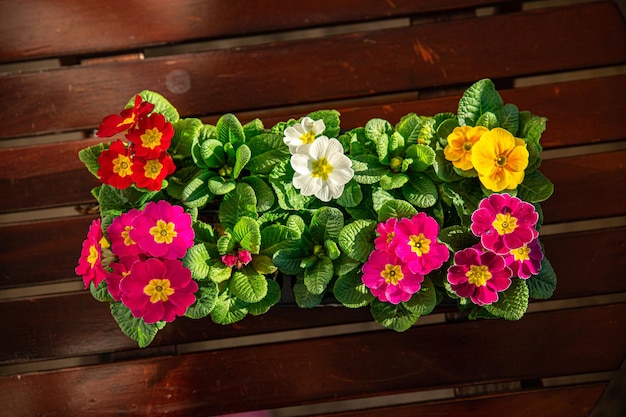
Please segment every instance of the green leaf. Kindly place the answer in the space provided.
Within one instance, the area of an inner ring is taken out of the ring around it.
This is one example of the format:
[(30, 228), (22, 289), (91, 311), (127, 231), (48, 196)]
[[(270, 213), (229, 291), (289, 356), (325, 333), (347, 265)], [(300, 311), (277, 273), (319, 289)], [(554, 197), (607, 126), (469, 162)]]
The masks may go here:
[(381, 165), (376, 156), (369, 154), (361, 154), (363, 155), (358, 155), (352, 158), (352, 166), (354, 173), (353, 179), (360, 184), (373, 184), (379, 181), (384, 175), (388, 173), (388, 169)]
[(91, 294), (97, 301), (104, 302), (112, 302), (113, 298), (108, 291), (108, 287), (106, 281), (107, 280), (102, 280), (96, 288), (94, 281), (90, 282), (89, 289)]
[(286, 226), (295, 233), (293, 238), (299, 238), (306, 229), (307, 227), (305, 221), (300, 216), (296, 215), (290, 215), (287, 219)]
[(225, 195), (220, 205), (218, 214), (220, 222), (224, 228), (233, 228), (240, 218), (247, 217), (254, 219), (258, 217), (256, 210), (257, 204), (256, 196), (253, 188), (246, 183), (237, 183), (233, 191)]
[(273, 224), (261, 229), (261, 235), (262, 249), (260, 254), (272, 257), (279, 250), (291, 247), (294, 245), (293, 240), (297, 238), (296, 233), (290, 228), (284, 225), (277, 224)]
[(234, 190), (236, 186), (236, 182), (232, 179), (227, 179), (220, 176), (213, 176), (208, 179), (207, 184), (209, 190), (212, 194), (219, 195), (224, 195)]
[(227, 291), (226, 291), (219, 295), (216, 303), (211, 313), (211, 320), (217, 324), (227, 325), (234, 323), (243, 319), (248, 314), (247, 303), (246, 303), (233, 296)]
[(498, 127), (500, 127), (499, 121), (497, 117), (493, 112), (489, 111), (487, 111), (480, 116), (476, 122), (476, 126), (483, 126), (487, 128), (488, 129), (492, 129)]
[(443, 150), (437, 150), (435, 160), (433, 164), (434, 171), (438, 178), (445, 182), (451, 182), (458, 181), (462, 179), (455, 170), (451, 162), (445, 159), (445, 154), (444, 156)]
[(454, 252), (470, 247), (479, 242), (479, 241), (473, 234), (468, 227), (464, 227), (460, 225), (452, 225), (454, 226), (447, 227), (441, 230), (439, 234), (439, 238), (442, 242), (447, 244)]
[(499, 121), (500, 126), (510, 132), (512, 135), (517, 136), (519, 129), (520, 120), (519, 115), (519, 110), (517, 106), (509, 103), (504, 105), (502, 109), (496, 113)]
[(135, 318), (132, 314), (129, 308), (120, 302), (111, 302), (110, 307), (111, 313), (113, 317), (118, 324), (123, 333), (132, 339), (138, 342), (139, 347), (143, 348), (147, 346), (152, 342), (157, 332), (165, 326), (166, 322), (161, 321), (153, 324), (147, 324), (140, 318)]
[(326, 136), (330, 138), (335, 138), (339, 135), (340, 131), (340, 113), (336, 110), (319, 110), (308, 114), (307, 116), (314, 120), (320, 120), (320, 119), (324, 121), (325, 129), (323, 133)]
[(372, 220), (355, 220), (354, 222), (347, 225), (341, 230), (338, 239), (339, 246), (346, 255), (363, 263), (365, 263), (374, 248), (375, 230), (377, 222)]
[(271, 279), (267, 281), (268, 285), (268, 289), (267, 294), (262, 300), (256, 303), (252, 303), (248, 305), (248, 312), (253, 315), (260, 315), (266, 313), (271, 307), (279, 302), (281, 297), (281, 289), (278, 283)]
[(242, 180), (253, 188), (257, 200), (257, 204), (256, 208), (257, 212), (262, 212), (271, 209), (275, 202), (275, 196), (271, 188), (264, 180), (259, 177), (253, 176), (251, 177), (249, 176), (242, 179)]
[[(154, 104), (153, 112), (162, 114), (166, 120), (172, 123), (177, 121), (179, 118), (178, 112), (174, 106), (166, 99), (161, 95), (153, 91), (148, 90), (144, 90), (139, 93), (140, 97), (145, 101)], [(131, 108), (134, 106), (135, 96), (128, 101), (125, 107), (127, 108)]]
[(206, 245), (202, 243), (201, 244), (197, 244), (188, 249), (182, 261), (184, 266), (191, 270), (192, 278), (198, 280), (206, 279), (209, 275), (210, 270), (209, 265), (207, 262), (210, 258)]
[(264, 133), (265, 129), (263, 124), (261, 120), (257, 118), (245, 124), (243, 127), (245, 138), (248, 139), (259, 135)]
[(457, 117), (461, 126), (467, 125), (470, 126), (475, 126), (481, 115), (487, 112), (497, 113), (503, 105), (503, 102), (499, 94), (498, 94), (492, 81), (488, 79), (482, 79), (474, 84), (466, 90), (459, 102)]
[(307, 207), (315, 198), (314, 196), (303, 196), (293, 185), (292, 181), (294, 173), (288, 159), (276, 165), (270, 175), (270, 183), (273, 188), (277, 198), (280, 208), (284, 210), (301, 210)]
[(268, 289), (268, 283), (266, 278), (261, 274), (257, 273), (250, 268), (246, 268), (242, 271), (237, 271), (233, 273), (230, 282), (230, 289), (233, 294), (241, 300), (247, 303), (255, 303), (261, 301), (266, 296)]
[(184, 316), (194, 319), (199, 319), (208, 316), (213, 309), (217, 301), (219, 289), (217, 283), (211, 280), (207, 280), (199, 284), (199, 289), (196, 295), (196, 300), (187, 310)]
[(108, 149), (108, 144), (100, 143), (80, 150), (78, 154), (79, 158), (83, 163), (91, 174), (98, 178), (97, 172), (100, 168), (98, 162), (98, 158), (104, 150)]
[(296, 302), (299, 307), (304, 308), (312, 308), (318, 306), (321, 302), (325, 293), (319, 294), (314, 294), (309, 291), (304, 283), (304, 280), (302, 276), (298, 276), (297, 280), (293, 287), (293, 291)]
[(352, 180), (345, 186), (343, 193), (337, 200), (337, 204), (347, 208), (356, 207), (362, 202), (363, 198), (363, 193), (360, 185), (356, 181)]
[(241, 247), (247, 250), (252, 254), (258, 254), (260, 249), (261, 241), (261, 234), (258, 222), (250, 217), (242, 217), (235, 225), (232, 232), (233, 239), (239, 243)]
[(447, 145), (447, 138), (452, 132), (455, 128), (459, 126), (458, 121), (456, 117), (452, 117), (445, 120), (438, 126), (437, 131), (437, 135), (440, 139), (440, 143), (444, 146)]
[(316, 243), (321, 243), (328, 239), (337, 239), (341, 230), (344, 226), (344, 218), (342, 212), (338, 209), (334, 207), (324, 206), (316, 211), (312, 219), (310, 227), (311, 236)]
[(419, 133), (421, 129), (422, 125), (422, 119), (414, 113), (410, 113), (402, 117), (396, 127), (397, 132), (401, 134), (405, 139), (405, 144), (416, 144), (418, 140)]
[(189, 166), (181, 168), (175, 171), (175, 173), (168, 177), (168, 184), (166, 188), (167, 194), (173, 198), (180, 200), (184, 199), (183, 198), (183, 191), (189, 182), (198, 175), (202, 172), (198, 167), (194, 166)]
[(209, 201), (213, 199), (214, 194), (209, 191), (208, 184), (209, 179), (216, 174), (208, 171), (202, 171), (199, 175), (192, 179), (185, 187), (182, 192), (182, 201), (185, 206), (190, 207), (204, 207)]
[(216, 125), (216, 131), (217, 139), (224, 144), (229, 143), (233, 145), (236, 148), (245, 142), (245, 135), (243, 127), (235, 115), (229, 113), (221, 116)]
[(194, 118), (187, 118), (178, 120), (172, 124), (174, 129), (174, 134), (172, 138), (169, 153), (179, 158), (192, 156), (192, 148), (204, 126), (201, 120)]
[(395, 199), (385, 202), (379, 211), (378, 222), (384, 222), (390, 218), (409, 218), (417, 214), (417, 210), (409, 202), (402, 200)]
[(226, 155), (223, 144), (219, 141), (215, 139), (209, 139), (200, 144), (200, 156), (204, 165), (210, 168), (219, 168), (223, 167), (226, 163)]
[(237, 148), (236, 153), (236, 161), (234, 165), (232, 175), (234, 179), (238, 178), (241, 172), (246, 165), (251, 159), (251, 150), (247, 145), (243, 144)]
[(209, 272), (208, 276), (210, 280), (218, 284), (229, 279), (232, 274), (232, 268), (227, 266), (219, 259), (213, 259), (208, 261), (209, 267)]
[(412, 296), (408, 301), (403, 303), (404, 307), (408, 310), (419, 315), (420, 316), (430, 314), (437, 304), (437, 296), (434, 284), (427, 275), (422, 283), (420, 291), (412, 295)]
[(390, 303), (382, 302), (374, 298), (370, 305), (371, 307), (371, 313), (376, 322), (387, 328), (393, 329), (398, 332), (402, 332), (408, 330), (420, 318), (419, 314), (409, 310), (402, 304), (395, 305)]
[(334, 270), (332, 261), (326, 256), (321, 256), (320, 259), (311, 267), (304, 270), (304, 283), (308, 291), (316, 295), (322, 294), (326, 289), (333, 276)]
[(368, 305), (374, 298), (367, 287), (363, 283), (359, 275), (355, 273), (350, 273), (339, 277), (336, 281), (333, 288), (333, 292), (337, 300), (346, 307), (351, 308), (358, 308)]
[(253, 257), (251, 264), (252, 268), (257, 272), (261, 274), (266, 275), (272, 274), (277, 271), (277, 267), (273, 264), (271, 256), (263, 255), (260, 254)]
[(410, 178), (406, 174), (400, 173), (392, 173), (388, 172), (380, 178), (380, 185), (383, 190), (392, 190), (400, 188), (404, 186)]
[(103, 184), (99, 189), (98, 199), (100, 212), (102, 216), (111, 215), (119, 215), (124, 209), (128, 208), (130, 204), (123, 191), (106, 184)]
[(219, 254), (222, 255), (233, 252), (237, 243), (237, 242), (232, 236), (230, 232), (231, 229), (228, 229), (224, 234), (220, 236), (216, 245)]
[(485, 305), (484, 308), (490, 313), (498, 317), (501, 317), (507, 320), (518, 320), (522, 318), (528, 307), (529, 290), (525, 280), (517, 279), (513, 279), (510, 287), (505, 291), (499, 294), (499, 298), (498, 301), (490, 305)]
[(430, 146), (421, 144), (415, 144), (408, 147), (405, 154), (407, 158), (413, 159), (410, 165), (410, 169), (417, 172), (420, 172), (425, 170), (429, 167), (435, 162), (436, 154), (434, 150)]
[(417, 142), (419, 144), (430, 144), (436, 133), (435, 125), (436, 121), (433, 117), (424, 118), (418, 135)]
[(341, 254), (341, 252), (335, 240), (327, 239), (324, 243), (324, 247), (328, 256), (331, 260), (336, 260)]
[(525, 201), (532, 203), (538, 203), (547, 200), (552, 194), (554, 190), (554, 185), (540, 172), (536, 170), (526, 174), (522, 183), (517, 186), (517, 197)]
[(529, 297), (536, 299), (546, 299), (551, 298), (556, 287), (557, 283), (557, 279), (556, 274), (549, 260), (544, 257), (541, 262), (541, 268), (538, 274), (530, 277), (526, 280), (529, 291)]
[(289, 247), (291, 248), (282, 249), (276, 252), (273, 257), (273, 262), (284, 275), (297, 275), (303, 270), (300, 266), (303, 259), (310, 255), (309, 254), (305, 247)]
[(526, 139), (528, 141), (539, 143), (542, 134), (546, 128), (547, 118), (533, 115), (528, 112), (520, 112), (520, 126), (519, 137)]
[(248, 145), (252, 152), (252, 156), (247, 166), (248, 170), (253, 173), (266, 175), (270, 173), (276, 165), (288, 159), (290, 154), (289, 149), (283, 142), (283, 135), (268, 133), (256, 136), (250, 139)]
[(417, 173), (413, 175), (409, 181), (402, 189), (402, 193), (408, 202), (420, 208), (428, 208), (434, 206), (438, 198), (438, 191), (435, 185), (426, 175)]

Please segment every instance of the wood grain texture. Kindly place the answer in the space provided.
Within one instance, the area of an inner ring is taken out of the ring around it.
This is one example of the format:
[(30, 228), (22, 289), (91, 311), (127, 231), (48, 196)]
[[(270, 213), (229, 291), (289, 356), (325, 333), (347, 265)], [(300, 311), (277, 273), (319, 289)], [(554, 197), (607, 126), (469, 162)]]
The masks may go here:
[[(463, 384), (536, 378), (613, 370), (620, 366), (626, 346), (626, 303), (589, 308), (530, 314), (516, 323), (499, 320), (436, 325), (415, 328), (400, 334), (388, 331), (350, 335), (147, 359), (0, 378), (0, 396), (4, 409), (12, 415), (22, 416), (56, 412), (65, 415), (108, 416), (117, 413), (146, 416), (154, 413), (190, 417), (303, 404)], [(493, 340), (506, 355), (494, 356), (492, 349), (480, 348), (487, 340)], [(459, 354), (461, 345), (467, 348), (466, 354)]]
[[(478, 18), (306, 40), (137, 61), (73, 67), (0, 77), (0, 119), (5, 121), (0, 137), (11, 137), (57, 131), (94, 128), (105, 114), (119, 112), (120, 103), (126, 103), (129, 95), (147, 88), (168, 95), (183, 115), (206, 115), (375, 95), (470, 83), (481, 78), (508, 79), (512, 77), (622, 63), (626, 61), (626, 29), (614, 3), (592, 3), (584, 5)], [(315, 57), (315, 66), (311, 61), (301, 57)], [(492, 36), (504, 30), (507, 36)]]

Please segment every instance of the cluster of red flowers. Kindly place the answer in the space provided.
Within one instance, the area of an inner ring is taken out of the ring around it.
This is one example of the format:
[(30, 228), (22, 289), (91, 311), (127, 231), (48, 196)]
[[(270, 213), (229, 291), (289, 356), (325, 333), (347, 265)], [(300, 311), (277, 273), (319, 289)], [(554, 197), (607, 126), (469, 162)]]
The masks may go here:
[(97, 137), (111, 137), (119, 133), (126, 132), (125, 137), (129, 140), (128, 144), (119, 139), (113, 142), (108, 149), (102, 152), (98, 158), (99, 168), (97, 174), (102, 182), (120, 189), (124, 189), (135, 183), (136, 187), (156, 191), (161, 190), (164, 178), (173, 173), (175, 168), (172, 158), (167, 152), (174, 134), (173, 126), (162, 114), (156, 113), (150, 114), (154, 108), (153, 104), (143, 101), (141, 97), (137, 94), (133, 107), (125, 109), (119, 114), (113, 114), (104, 118), (98, 129)]

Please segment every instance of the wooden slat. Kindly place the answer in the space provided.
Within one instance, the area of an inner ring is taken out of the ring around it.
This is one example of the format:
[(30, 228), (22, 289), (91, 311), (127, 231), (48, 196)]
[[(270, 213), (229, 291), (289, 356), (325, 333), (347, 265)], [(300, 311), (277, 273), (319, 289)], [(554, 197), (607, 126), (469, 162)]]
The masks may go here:
[(328, 414), (314, 414), (315, 417), (325, 416), (330, 417), (378, 417), (382, 416), (405, 417), (425, 416), (450, 417), (456, 416), (471, 417), (496, 416), (519, 417), (537, 416), (546, 417), (586, 417), (605, 389), (608, 383), (596, 383), (586, 385), (524, 391), (471, 398), (449, 400), (420, 404), (416, 404)]
[[(408, 0), (395, 0), (391, 2), (352, 0), (338, 2), (333, 0), (324, 0), (313, 2), (303, 0), (258, 2), (253, 0), (245, 0), (234, 3), (215, 0), (187, 0), (175, 2), (160, 0), (134, 4), (123, 0), (97, 1), (63, 0), (52, 3), (44, 0), (19, 1), (0, 1), (0, 15), (4, 16), (0, 25), (0, 62), (81, 54), (89, 54), (141, 48), (157, 45), (254, 34), (381, 19), (503, 3), (505, 0), (449, 0), (425, 3)], [(267, 15), (267, 11), (280, 9), (280, 13), (273, 13), (270, 18), (258, 18)]]
[[(106, 416), (121, 412), (131, 415), (148, 415), (154, 409), (172, 416), (202, 416), (256, 409), (267, 409), (286, 406), (480, 382), (526, 379), (615, 370), (619, 368), (626, 350), (626, 304), (604, 306), (555, 312), (530, 314), (520, 321), (489, 320), (419, 327), (400, 334), (386, 331), (173, 356), (6, 377), (0, 378), (0, 397), (4, 410), (13, 415), (33, 415), (56, 412), (71, 415)], [(486, 340), (492, 341), (506, 355), (495, 356), (493, 350), (484, 345)], [(466, 346), (465, 355), (458, 350)]]
[[(601, 2), (562, 8), (479, 18), (323, 38), (264, 46), (151, 59), (137, 62), (121, 62), (0, 77), (0, 117), (5, 123), (0, 136), (9, 137), (55, 131), (92, 128), (101, 120), (102, 115), (119, 111), (120, 103), (126, 102), (129, 93), (149, 89), (171, 96), (168, 86), (181, 94), (174, 94), (171, 101), (185, 115), (212, 114), (403, 91), (472, 82), (485, 77), (494, 79), (622, 63), (626, 61), (626, 27), (615, 4)], [(508, 29), (507, 36), (492, 36), (504, 27)]]

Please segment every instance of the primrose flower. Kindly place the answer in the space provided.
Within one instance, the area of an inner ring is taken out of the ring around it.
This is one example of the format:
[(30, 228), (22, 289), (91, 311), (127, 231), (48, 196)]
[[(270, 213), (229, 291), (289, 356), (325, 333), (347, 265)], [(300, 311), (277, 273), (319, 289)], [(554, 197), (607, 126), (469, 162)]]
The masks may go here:
[(298, 152), (291, 156), (291, 165), (295, 172), (293, 178), (293, 184), (295, 188), (301, 190), (301, 194), (305, 196), (315, 195), (320, 200), (326, 202), (340, 197), (343, 192), (345, 185), (353, 176), (352, 161), (343, 154), (343, 148), (340, 142), (334, 138), (330, 139), (322, 135), (309, 146), (298, 148)]
[(134, 162), (130, 154), (129, 150), (121, 140), (117, 140), (110, 144), (109, 149), (103, 151), (98, 157), (99, 170), (97, 171), (97, 175), (104, 184), (107, 184), (119, 189), (125, 189), (133, 183)]
[(410, 219), (406, 218), (402, 218), (395, 227), (395, 233), (391, 245), (395, 247), (395, 252), (399, 258), (408, 265), (409, 269), (414, 273), (425, 275), (434, 270), (442, 266), (445, 261), (447, 261), (450, 255), (448, 248), (442, 243), (437, 242), (439, 227), (438, 223), (432, 218), (422, 212), (417, 214)]
[(151, 191), (157, 191), (161, 189), (165, 178), (166, 177), (174, 172), (176, 168), (170, 155), (163, 151), (158, 158), (152, 159), (145, 159), (137, 157), (133, 160), (135, 164), (134, 168), (133, 179), (137, 187), (147, 189)]
[(133, 264), (142, 259), (138, 256), (126, 256), (121, 258), (117, 261), (110, 264), (111, 272), (107, 274), (105, 280), (107, 284), (107, 288), (109, 293), (115, 301), (120, 301), (120, 282), (129, 275)]
[(382, 222), (377, 225), (376, 230), (379, 236), (374, 239), (375, 249), (385, 251), (393, 251), (397, 242), (393, 240), (395, 233), (395, 228), (397, 224), (398, 219), (393, 217), (382, 223)]
[(105, 117), (99, 126), (96, 135), (101, 138), (110, 137), (116, 134), (134, 128), (140, 118), (148, 114), (153, 110), (154, 104), (143, 101), (139, 95), (136, 95), (133, 107), (125, 109), (119, 114), (113, 114)]
[(132, 220), (141, 212), (137, 209), (133, 209), (128, 212), (122, 214), (114, 218), (112, 222), (108, 227), (106, 231), (111, 244), (111, 249), (114, 254), (119, 257), (125, 257), (137, 255), (143, 253), (141, 249), (134, 240), (130, 238), (130, 231), (132, 228)]
[(133, 149), (136, 155), (148, 159), (153, 159), (157, 158), (170, 147), (171, 141), (174, 134), (174, 130), (172, 124), (166, 121), (164, 116), (158, 113), (154, 113), (147, 117), (141, 118), (136, 127), (129, 131), (126, 136), (134, 145)]
[(381, 301), (396, 304), (409, 300), (413, 294), (419, 291), (424, 278), (423, 274), (418, 274), (411, 271), (409, 267), (399, 258), (393, 252), (374, 250), (370, 255), (367, 261), (362, 268), (363, 273), (362, 278), (364, 285), (370, 289), (371, 293)]
[(444, 149), (444, 154), (446, 159), (452, 162), (453, 166), (462, 170), (469, 170), (473, 168), (471, 158), (473, 145), (478, 142), (482, 135), (484, 133), (488, 131), (488, 129), (482, 126), (470, 127), (472, 126), (460, 126), (462, 127), (457, 127), (447, 136), (447, 145)]
[(109, 244), (103, 236), (101, 225), (101, 219), (99, 218), (92, 222), (89, 228), (87, 236), (83, 243), (81, 253), (75, 273), (83, 278), (85, 288), (89, 287), (90, 282), (93, 282), (96, 287), (106, 277), (107, 273), (102, 264), (102, 248)]
[(541, 262), (543, 258), (543, 253), (537, 238), (532, 241), (518, 248), (510, 250), (505, 256), (506, 265), (512, 270), (514, 276), (517, 276), (522, 279), (526, 279), (533, 275), (537, 275), (541, 267)]
[(286, 128), (284, 132), (284, 136), (283, 141), (289, 148), (292, 154), (296, 153), (299, 147), (303, 145), (310, 145), (315, 139), (319, 135), (326, 129), (323, 120), (314, 120), (309, 117), (303, 117), (300, 122)]
[(478, 207), (471, 217), (472, 222), (471, 229), (475, 236), (480, 237), (482, 245), (487, 249), (500, 254), (507, 254), (510, 250), (519, 248), (529, 243), (539, 235), (534, 227), (538, 220), (538, 214), (532, 204), (523, 201), (516, 197), (512, 197), (508, 194), (492, 194), (480, 202)]
[(192, 226), (192, 220), (190, 215), (184, 212), (182, 207), (171, 204), (164, 200), (148, 203), (143, 211), (132, 220), (129, 235), (132, 240), (136, 241), (140, 248), (151, 256), (169, 259), (183, 258), (188, 248), (193, 245), (195, 236)]
[(134, 262), (130, 272), (120, 283), (121, 302), (131, 310), (134, 317), (141, 318), (148, 324), (163, 321), (171, 322), (178, 316), (184, 315), (190, 305), (194, 303), (196, 299), (194, 294), (198, 289), (198, 285), (191, 277), (191, 271), (182, 265), (181, 260), (162, 260), (155, 258)]
[(480, 306), (496, 302), (499, 298), (498, 293), (508, 289), (511, 283), (512, 271), (507, 265), (503, 257), (490, 251), (481, 252), (473, 248), (468, 248), (457, 252), (454, 257), (454, 264), (448, 268), (447, 279), (451, 285), (451, 289), (458, 295), (465, 298), (469, 297), (472, 302)]
[(528, 165), (529, 153), (523, 140), (515, 137), (505, 129), (495, 128), (482, 134), (481, 139), (472, 146), (471, 161), (478, 174), (479, 179), (485, 188), (495, 192), (499, 192), (505, 189), (514, 189), (524, 180), (524, 171)]

